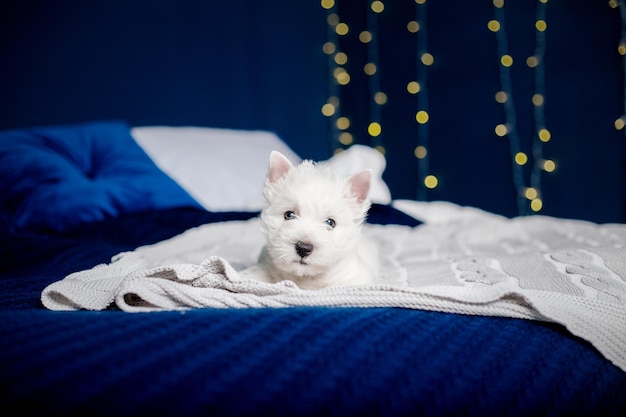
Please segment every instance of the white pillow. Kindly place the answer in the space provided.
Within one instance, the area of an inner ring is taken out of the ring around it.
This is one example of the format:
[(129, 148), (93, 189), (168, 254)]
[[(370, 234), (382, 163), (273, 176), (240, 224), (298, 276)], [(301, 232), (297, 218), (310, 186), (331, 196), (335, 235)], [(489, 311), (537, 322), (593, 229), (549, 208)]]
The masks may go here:
[[(131, 133), (136, 141), (162, 171), (172, 178), (206, 209), (212, 211), (260, 211), (264, 205), (262, 190), (268, 168), (270, 151), (276, 150), (284, 154), (294, 165), (301, 162), (301, 158), (275, 134), (270, 132), (198, 127), (149, 126), (132, 128)], [(370, 168), (374, 170), (370, 197), (375, 203), (387, 204), (391, 202), (389, 190), (382, 178), (385, 165), (384, 157), (374, 149), (359, 145), (355, 145), (326, 161), (335, 169), (346, 175), (351, 174), (361, 169)]]
[(264, 131), (251, 131), (196, 127), (173, 127), (155, 126), (132, 128), (131, 133), (136, 141), (151, 158), (157, 166), (172, 178), (206, 209), (213, 211), (255, 211), (260, 209), (259, 201), (268, 167), (269, 155), (272, 150), (279, 150), (295, 164), (301, 160), (290, 148), (273, 133)]
[(372, 202), (386, 205), (391, 203), (391, 194), (388, 187), (382, 178), (386, 165), (386, 161), (383, 155), (373, 148), (362, 145), (352, 145), (351, 147), (335, 155), (327, 161), (328, 165), (343, 175), (350, 175), (360, 170), (370, 168), (374, 171), (373, 172), (369, 194), (369, 197)]

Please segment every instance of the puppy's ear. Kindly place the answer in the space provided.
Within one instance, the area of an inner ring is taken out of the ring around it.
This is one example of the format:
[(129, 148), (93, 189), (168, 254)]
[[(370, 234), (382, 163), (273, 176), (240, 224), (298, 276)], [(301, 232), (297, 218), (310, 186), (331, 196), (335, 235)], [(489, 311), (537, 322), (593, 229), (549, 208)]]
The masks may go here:
[(372, 169), (365, 169), (354, 174), (347, 179), (349, 183), (351, 192), (357, 199), (358, 203), (363, 203), (367, 198), (368, 193), (370, 188), (371, 179), (373, 171)]
[(289, 160), (281, 153), (277, 151), (272, 151), (270, 154), (270, 161), (267, 179), (272, 183), (278, 180), (284, 176), (293, 166)]

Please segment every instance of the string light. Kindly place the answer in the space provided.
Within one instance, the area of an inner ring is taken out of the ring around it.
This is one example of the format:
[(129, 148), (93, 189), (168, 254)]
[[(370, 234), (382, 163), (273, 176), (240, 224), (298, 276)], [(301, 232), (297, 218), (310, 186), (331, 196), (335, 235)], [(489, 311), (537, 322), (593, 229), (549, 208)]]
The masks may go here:
[(494, 128), (495, 132), (499, 137), (503, 137), (507, 135), (508, 131), (507, 126), (504, 124), (499, 124)]
[(373, 122), (369, 124), (368, 128), (368, 132), (372, 137), (376, 137), (380, 135), (382, 131), (382, 128), (379, 122)]
[(343, 52), (338, 52), (334, 57), (335, 62), (339, 65), (344, 65), (346, 64), (348, 59), (346, 54)]
[(341, 130), (345, 130), (349, 128), (350, 124), (350, 120), (347, 117), (343, 116), (341, 117), (339, 117), (336, 122), (337, 128)]
[(417, 112), (416, 116), (416, 120), (419, 124), (423, 124), (422, 125), (427, 123), (429, 119), (429, 115), (426, 111), (422, 110), (421, 110)]
[[(617, 51), (621, 56), (624, 75), (626, 80), (626, 5), (624, 0), (611, 0), (608, 5), (612, 8), (619, 8), (621, 20), (621, 29), (620, 40), (618, 46)], [(615, 129), (620, 130), (625, 130), (624, 128), (626, 124), (626, 83), (624, 83), (624, 100), (622, 116), (615, 120), (614, 125)]]
[(517, 164), (520, 165), (525, 165), (528, 161), (528, 156), (523, 152), (517, 152), (514, 159)]
[(415, 149), (414, 153), (416, 158), (421, 159), (425, 158), (427, 155), (427, 151), (425, 147), (423, 146), (417, 146)]
[(530, 185), (538, 191), (536, 198), (532, 199), (530, 207), (532, 211), (537, 212), (543, 208), (541, 188), (542, 176), (544, 172), (549, 173), (553, 172), (557, 165), (548, 164), (552, 170), (546, 170), (543, 154), (543, 144), (551, 140), (551, 132), (546, 128), (544, 103), (545, 101), (545, 71), (544, 62), (546, 39), (545, 33), (547, 28), (546, 17), (546, 6), (549, 0), (539, 0), (536, 7), (535, 40), (535, 50), (533, 56), (527, 59), (527, 65), (534, 70), (535, 92), (532, 98), (532, 103), (534, 107), (535, 133), (532, 144), (532, 150), (534, 162), (530, 175)]
[(380, 72), (377, 64), (379, 61), (379, 43), (378, 39), (380, 35), (378, 29), (378, 19), (380, 14), (384, 11), (385, 7), (383, 2), (379, 0), (375, 0), (370, 3), (370, 10), (368, 10), (366, 19), (367, 25), (367, 33), (370, 35), (369, 40), (366, 44), (367, 48), (367, 63), (364, 67), (364, 71), (368, 78), (368, 84), (370, 95), (369, 115), (370, 123), (368, 127), (368, 133), (371, 138), (371, 146), (383, 154), (385, 154), (385, 149), (382, 143), (381, 110), (381, 105), (387, 102), (386, 95), (381, 96)]
[(336, 111), (335, 107), (334, 105), (330, 103), (327, 103), (323, 105), (321, 110), (323, 115), (327, 116), (329, 117), (334, 115)]
[(327, 40), (322, 47), (323, 52), (328, 56), (328, 61), (329, 80), (336, 80), (328, 83), (328, 99), (321, 109), (322, 114), (331, 120), (329, 133), (330, 147), (336, 152), (341, 150), (341, 145), (347, 146), (352, 143), (352, 135), (340, 128), (347, 123), (343, 120), (339, 121), (340, 106), (339, 95), (340, 97), (337, 67), (338, 63), (335, 55), (339, 41), (336, 27), (339, 23), (339, 18), (337, 14), (337, 7), (334, 0), (321, 0), (321, 7), (327, 10), (327, 15), (326, 20), (328, 25), (327, 32)]
[(411, 94), (416, 94), (420, 91), (420, 87), (419, 83), (415, 81), (412, 81), (407, 84), (407, 91)]
[(555, 171), (554, 170), (556, 169), (556, 164), (554, 161), (550, 160), (546, 160), (542, 161), (542, 166), (545, 171), (550, 173)]
[(428, 152), (428, 140), (429, 128), (428, 123), (430, 119), (428, 104), (428, 88), (427, 90), (428, 68), (434, 64), (434, 57), (428, 50), (428, 44), (426, 20), (427, 12), (427, 4), (426, 0), (415, 0), (416, 4), (416, 16), (414, 21), (408, 22), (407, 27), (408, 31), (417, 35), (416, 44), (417, 70), (416, 80), (410, 81), (407, 85), (407, 93), (416, 95), (417, 101), (417, 111), (415, 117), (417, 124), (417, 143), (415, 149), (415, 156), (418, 161), (418, 177), (423, 185), (418, 184), (416, 192), (416, 199), (422, 201), (427, 200), (427, 190), (435, 188), (438, 184), (438, 180), (430, 171)]
[(436, 188), (438, 184), (438, 178), (433, 175), (427, 175), (424, 180), (424, 183), (427, 188), (432, 189)]
[(339, 35), (347, 35), (349, 31), (349, 26), (345, 23), (341, 22), (343, 23), (338, 23), (335, 28), (336, 33)]
[(537, 190), (531, 187), (528, 187), (525, 191), (525, 197), (530, 200), (536, 199), (538, 195)]
[(348, 132), (344, 132), (339, 135), (339, 141), (342, 145), (347, 146), (351, 145), (353, 142), (353, 135)]
[(498, 49), (501, 89), (495, 96), (496, 102), (503, 105), (506, 122), (496, 125), (494, 131), (497, 136), (508, 138), (509, 146), (513, 161), (513, 182), (518, 192), (517, 203), (519, 215), (529, 214), (528, 208), (535, 213), (543, 208), (541, 193), (541, 178), (543, 172), (552, 173), (556, 168), (556, 163), (543, 159), (543, 144), (551, 140), (551, 134), (546, 127), (544, 109), (545, 97), (544, 74), (545, 33), (548, 26), (546, 19), (546, 6), (549, 0), (538, 0), (536, 7), (535, 26), (535, 49), (533, 55), (526, 59), (526, 66), (534, 71), (535, 92), (532, 97), (532, 104), (534, 108), (535, 134), (532, 141), (532, 158), (534, 162), (530, 171), (529, 186), (526, 185), (523, 167), (530, 162), (529, 157), (521, 148), (521, 144), (516, 125), (516, 115), (510, 68), (514, 65), (515, 61), (509, 52), (505, 25), (504, 0), (493, 0), (494, 12), (494, 18), (487, 23), (488, 29), (496, 34)]
[(381, 13), (384, 9), (384, 4), (382, 1), (376, 0), (371, 3), (371, 10), (375, 12), (376, 13)]
[(370, 62), (364, 66), (364, 73), (371, 76), (375, 74), (377, 70), (377, 68), (375, 64)]
[(383, 105), (387, 103), (387, 95), (383, 92), (379, 91), (374, 94), (374, 99), (375, 103), (382, 106)]
[[(536, 0), (534, 20), (524, 23), (534, 30), (535, 38), (534, 49), (531, 56), (521, 56), (509, 49), (505, 16), (505, 0), (493, 0), (493, 17), (480, 25), (495, 35), (500, 85), (492, 97), (503, 109), (503, 120), (495, 120), (492, 134), (500, 140), (506, 140), (509, 148), (513, 184), (517, 192), (517, 207), (519, 216), (535, 213), (544, 209), (542, 179), (559, 168), (558, 161), (544, 157), (544, 147), (555, 138), (546, 122), (545, 111), (546, 98), (545, 83), (545, 59), (546, 36), (551, 27), (546, 15), (549, 0)], [(360, 22), (345, 21), (339, 17), (336, 0), (321, 0), (321, 5), (327, 12), (327, 38), (321, 49), (328, 58), (330, 81), (327, 102), (321, 106), (321, 113), (329, 119), (332, 131), (333, 149), (340, 150), (364, 139), (355, 132), (366, 131), (370, 145), (384, 154), (383, 136), (385, 132), (380, 108), (395, 97), (388, 97), (381, 89), (381, 63), (379, 59), (380, 36), (379, 25), (388, 10), (382, 0), (367, 1), (365, 29)], [(416, 71), (414, 79), (406, 79), (406, 94), (415, 96), (416, 104), (414, 112), (416, 132), (414, 155), (417, 165), (417, 200), (428, 200), (429, 190), (442, 186), (439, 178), (430, 170), (429, 131), (432, 118), (438, 116), (429, 110), (428, 72), (437, 68), (439, 56), (435, 56), (428, 49), (427, 0), (415, 0), (415, 19), (405, 19), (407, 32), (415, 36), (415, 48)], [(352, 123), (341, 107), (342, 87), (366, 79), (369, 98), (366, 119), (354, 118), (360, 123)], [(528, 70), (534, 77), (534, 90), (529, 103), (521, 103), (514, 94), (512, 76)], [(534, 124), (532, 136), (521, 138), (517, 125), (516, 105), (532, 105)], [(619, 8), (622, 20), (622, 32), (617, 51), (623, 59), (625, 79), (626, 70), (626, 0), (607, 0), (611, 8)], [(341, 48), (344, 44), (353, 45), (357, 37), (367, 56), (362, 62), (356, 63), (361, 55), (353, 55)], [(623, 113), (614, 122), (615, 129), (626, 131), (626, 93), (625, 89)]]
[[(342, 113), (339, 97), (341, 97), (342, 87), (350, 84), (352, 80), (348, 64), (350, 59), (346, 51), (341, 51), (339, 47), (341, 38), (352, 36), (352, 29), (347, 22), (340, 19), (336, 0), (320, 0), (320, 6), (327, 11), (326, 19), (328, 24), (327, 38), (321, 50), (328, 56), (329, 75), (334, 82), (329, 82), (329, 100), (321, 107), (322, 114), (330, 119), (330, 127), (331, 145), (336, 153), (351, 145), (356, 141), (349, 129), (353, 127), (350, 119)], [(385, 149), (382, 143), (381, 107), (387, 103), (389, 97), (380, 89), (380, 72), (378, 50), (378, 16), (385, 11), (384, 1), (374, 0), (369, 2), (369, 9), (367, 13), (367, 28), (358, 33), (358, 39), (365, 47), (367, 51), (367, 61), (363, 67), (363, 71), (367, 78), (370, 100), (369, 104), (367, 132), (370, 138), (370, 145), (384, 154)]]

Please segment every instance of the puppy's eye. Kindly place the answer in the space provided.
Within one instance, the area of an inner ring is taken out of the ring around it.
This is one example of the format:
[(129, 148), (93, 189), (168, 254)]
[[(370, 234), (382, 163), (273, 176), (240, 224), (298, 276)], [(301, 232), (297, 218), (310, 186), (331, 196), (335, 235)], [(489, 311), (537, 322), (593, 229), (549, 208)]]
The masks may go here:
[(284, 214), (284, 219), (287, 220), (291, 220), (296, 218), (296, 216), (294, 212), (292, 211), (286, 211)]
[(336, 223), (334, 219), (330, 219), (330, 218), (325, 221), (325, 222), (331, 229), (335, 227), (336, 225)]

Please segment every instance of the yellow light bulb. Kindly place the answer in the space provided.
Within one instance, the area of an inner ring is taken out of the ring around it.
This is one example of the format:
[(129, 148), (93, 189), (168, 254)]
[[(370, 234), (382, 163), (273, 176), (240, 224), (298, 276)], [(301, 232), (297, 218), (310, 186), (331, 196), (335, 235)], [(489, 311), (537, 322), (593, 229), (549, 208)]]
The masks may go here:
[(508, 134), (508, 129), (506, 125), (504, 124), (498, 124), (494, 129), (497, 136), (502, 137), (506, 136), (507, 132)]
[(536, 212), (540, 211), (542, 208), (543, 204), (541, 200), (542, 199), (536, 198), (531, 201), (531, 205), (530, 206), (533, 211)]
[(348, 59), (347, 55), (343, 52), (339, 52), (335, 55), (334, 59), (335, 63), (336, 63), (339, 65), (343, 65), (347, 63)]
[(322, 49), (325, 54), (330, 55), (334, 53), (336, 49), (336, 47), (334, 43), (330, 42), (325, 42), (322, 48)]
[(528, 187), (525, 191), (525, 196), (528, 200), (532, 200), (538, 197), (538, 193), (536, 189), (532, 187)]
[(377, 92), (374, 96), (374, 101), (379, 105), (383, 105), (387, 103), (387, 95), (383, 92)]
[(352, 144), (353, 140), (353, 136), (348, 132), (344, 132), (340, 134), (339, 139), (340, 143), (346, 146)]
[(504, 5), (504, 0), (493, 0), (493, 5), (497, 8), (502, 8)]
[(336, 13), (332, 13), (327, 16), (327, 23), (331, 26), (336, 26), (339, 22), (339, 17)]
[(508, 99), (508, 96), (506, 92), (502, 91), (498, 91), (495, 95), (495, 101), (501, 104), (505, 103)]
[(375, 137), (380, 135), (382, 130), (381, 125), (377, 122), (371, 122), (368, 127), (368, 132), (370, 136)]
[(427, 53), (422, 54), (421, 58), (420, 58), (422, 63), (427, 66), (429, 66), (433, 64), (434, 62), (434, 58), (431, 53), (425, 52)]
[(337, 128), (339, 128), (341, 130), (345, 130), (349, 128), (350, 124), (350, 120), (348, 117), (342, 116), (343, 117), (339, 117), (336, 122)]
[(386, 152), (386, 149), (381, 145), (376, 146), (375, 148), (378, 152), (384, 156)]
[(325, 9), (330, 9), (334, 6), (335, 2), (334, 0), (321, 0), (321, 6)]
[(420, 111), (418, 111), (416, 115), (416, 121), (421, 124), (423, 124), (427, 123), (429, 119), (429, 115), (426, 111), (422, 110)]
[(556, 165), (554, 161), (550, 160), (545, 160), (543, 163), (543, 168), (546, 172), (550, 173), (555, 171), (556, 169)]
[(335, 29), (336, 33), (340, 35), (345, 35), (349, 32), (349, 28), (347, 24), (345, 23), (338, 23)]
[(438, 184), (438, 180), (436, 176), (432, 175), (429, 175), (425, 177), (424, 182), (425, 186), (430, 189), (432, 189), (436, 188)]
[(615, 120), (614, 125), (615, 129), (620, 130), (624, 129), (625, 125), (624, 117), (622, 117)]
[(550, 141), (551, 137), (551, 134), (547, 129), (543, 128), (539, 130), (538, 135), (538, 136), (543, 143)]
[(420, 145), (415, 148), (414, 153), (415, 157), (419, 159), (424, 159), (427, 155), (427, 151), (426, 147)]
[(376, 13), (381, 13), (384, 9), (384, 4), (382, 1), (376, 0), (371, 3), (371, 9)]
[(376, 65), (373, 63), (367, 63), (364, 67), (364, 73), (367, 75), (373, 75), (376, 73), (377, 69)]
[(335, 112), (335, 106), (329, 103), (327, 103), (323, 105), (321, 111), (323, 115), (328, 117), (333, 115)]
[(419, 83), (415, 81), (412, 81), (407, 84), (407, 91), (411, 94), (417, 94), (420, 90), (420, 85)]
[(496, 20), (490, 20), (487, 25), (487, 26), (490, 31), (495, 32), (499, 31), (501, 27), (500, 22)]
[(525, 165), (528, 161), (528, 156), (523, 152), (517, 152), (515, 156), (515, 162), (519, 165)]
[(510, 55), (506, 54), (502, 56), (500, 61), (503, 66), (508, 67), (512, 66), (513, 62), (513, 58)]
[(415, 33), (419, 31), (420, 30), (420, 26), (418, 22), (414, 21), (411, 21), (407, 23), (407, 30), (412, 33)]
[(350, 76), (347, 72), (343, 67), (338, 67), (333, 70), (333, 74), (335, 78), (340, 85), (345, 85), (349, 83), (350, 81)]
[(359, 40), (363, 43), (369, 43), (372, 39), (372, 35), (370, 32), (366, 31), (362, 31), (359, 35)]
[(547, 23), (543, 20), (537, 20), (535, 26), (538, 31), (543, 32), (547, 29)]
[(529, 68), (536, 68), (539, 63), (539, 62), (538, 58), (534, 56), (531, 56), (526, 59), (526, 63)]
[(544, 101), (544, 98), (542, 94), (537, 93), (533, 95), (532, 100), (533, 105), (538, 106), (539, 106), (543, 105)]
[(343, 73), (338, 79), (338, 83), (341, 85), (345, 85), (349, 84), (351, 79), (349, 74), (347, 73)]

